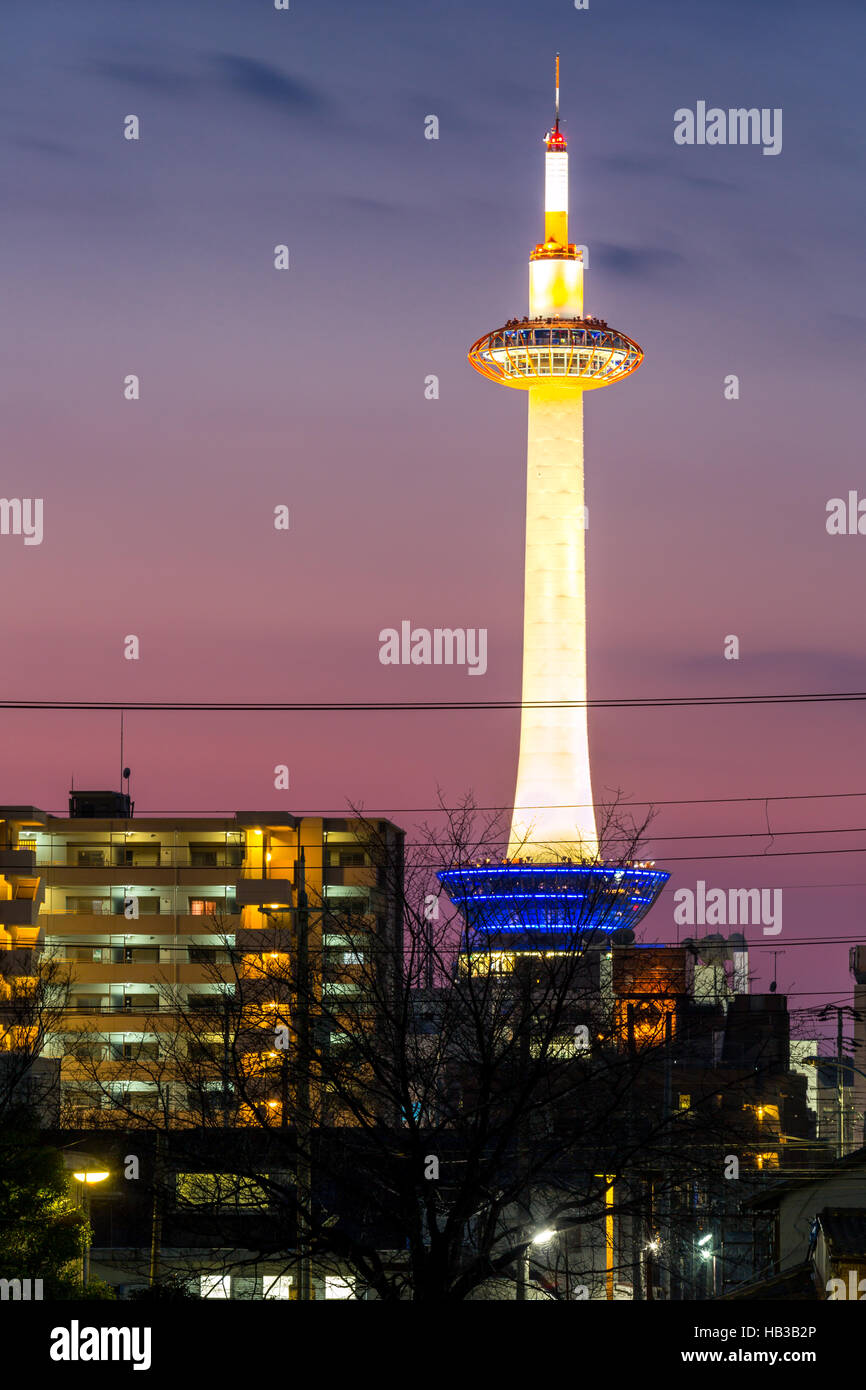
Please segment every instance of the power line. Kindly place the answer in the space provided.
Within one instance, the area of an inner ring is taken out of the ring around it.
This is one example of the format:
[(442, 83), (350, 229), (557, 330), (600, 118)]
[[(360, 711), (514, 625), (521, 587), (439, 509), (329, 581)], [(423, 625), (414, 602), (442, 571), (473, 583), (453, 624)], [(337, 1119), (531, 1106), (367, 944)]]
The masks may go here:
[[(857, 847), (825, 848), (811, 850), (765, 851), (745, 851), (741, 853), (704, 853), (689, 855), (665, 855), (663, 864), (654, 859), (649, 860), (649, 851), (644, 849), (639, 852), (656, 868), (663, 869), (665, 865), (678, 862), (693, 863), (751, 859), (767, 860), (783, 857), (804, 857), (855, 854), (866, 853), (866, 845)], [(476, 864), (473, 858), (462, 863), (446, 864), (441, 860), (428, 863), (414, 862), (409, 866), (413, 869), (430, 868), (433, 872), (446, 869), (500, 867), (492, 858), (489, 864)], [(425, 842), (408, 843), (406, 848), (443, 849), (453, 851), (454, 845)], [(596, 866), (603, 868), (625, 868), (629, 865), (611, 860)], [(488, 852), (486, 845), (480, 845), (468, 852), (476, 858)], [(559, 843), (572, 845), (571, 841), (550, 841), (543, 842), (552, 847)], [(655, 838), (649, 833), (645, 840), (645, 845), (651, 845)], [(522, 867), (533, 868), (532, 861), (528, 861)], [(760, 838), (775, 838), (766, 834)], [(738, 838), (734, 835), (719, 838)]]
[(648, 832), (646, 838), (653, 843), (663, 842), (747, 838), (778, 839), (784, 836), (816, 835), (866, 833), (866, 827), (833, 827), (824, 829), (811, 827), (786, 830), (778, 830), (710, 832), (703, 834), (659, 835)]
[[(119, 936), (124, 937), (124, 945), (117, 943), (106, 944), (96, 939), (96, 932), (93, 940), (83, 939), (73, 933), (64, 931), (62, 927), (54, 927), (46, 933), (46, 937), (53, 939), (44, 944), (41, 949), (47, 956), (72, 964), (87, 965), (109, 965), (113, 967), (125, 964), (141, 965), (150, 963), (156, 967), (161, 964), (171, 963), (163, 960), (148, 962), (139, 961), (123, 962), (80, 960), (75, 958), (58, 955), (54, 957), (53, 952), (62, 950), (67, 946), (74, 945), (75, 949), (85, 950), (97, 948), (107, 951), (125, 949), (140, 950), (157, 949), (164, 955), (171, 953), (185, 953), (191, 948), (187, 945), (160, 945), (156, 947), (150, 947), (144, 944), (129, 943), (125, 938), (137, 936), (150, 936), (154, 934), (141, 930), (135, 932), (106, 929), (101, 935), (110, 937)], [(859, 935), (849, 936), (806, 937), (785, 936), (785, 948), (796, 946), (827, 946), (866, 945), (866, 930)], [(252, 948), (193, 945), (191, 949), (195, 950), (232, 951), (238, 956), (261, 954)], [(778, 942), (775, 937), (772, 941), (759, 940), (746, 941), (746, 946), (749, 951), (764, 950), (772, 951), (778, 949)], [(236, 935), (238, 931), (258, 930), (256, 928), (239, 928), (234, 931), (219, 932), (213, 929), (210, 933), (198, 932), (180, 932), (176, 934), (186, 937), (205, 935), (220, 936)], [(190, 963), (217, 968), (230, 965), (227, 961), (203, 961)], [(53, 937), (76, 935), (74, 942), (55, 943)], [(570, 925), (574, 935), (578, 936), (582, 929), (579, 921)], [(181, 981), (155, 981), (166, 985), (185, 984)], [(344, 949), (339, 947), (324, 947), (323, 951)], [(317, 913), (320, 909), (314, 908), (310, 910)], [(736, 922), (728, 925), (737, 926)], [(681, 941), (673, 944), (682, 945)], [(172, 914), (164, 914), (168, 918)], [(205, 980), (200, 983), (210, 983)], [(455, 921), (457, 916), (455, 909)]]
[(780, 857), (801, 857), (866, 853), (866, 845), (863, 846), (833, 849), (800, 850), (757, 852), (742, 853), (675, 856), (666, 856), (665, 863), (684, 862), (706, 862), (722, 860), (763, 859), (772, 859)]
[[(784, 884), (774, 883), (773, 887), (782, 890), (815, 890), (866, 888), (866, 881), (857, 881), (849, 883), (826, 883), (822, 884), (804, 883), (790, 883)], [(675, 884), (669, 882), (662, 888), (662, 895), (677, 892)]]
[[(624, 811), (642, 807), (684, 806), (765, 803), (806, 800), (866, 798), (865, 792), (774, 794), (727, 797), (676, 798), (642, 801), (624, 797), (618, 802), (608, 803), (600, 800), (590, 803), (523, 803), (519, 809), (523, 811), (585, 809), (590, 806), (603, 810), (609, 806), (621, 806)], [(301, 820), (305, 817), (325, 817), (348, 818), (376, 819), (386, 815), (423, 814), (469, 810), (478, 813), (493, 813), (512, 814), (512, 806), (450, 805), (443, 803), (432, 806), (398, 807), (367, 807), (359, 804), (357, 808), (348, 803), (340, 807), (311, 809), (296, 814)], [(203, 818), (234, 819), (235, 812), (194, 811), (182, 812), (172, 810), (167, 812), (151, 811), (139, 811), (136, 819)]]
[(542, 701), (503, 700), (417, 701), (143, 701), (0, 700), (0, 709), (42, 711), (73, 711), (250, 712), (360, 712), (502, 711), (528, 709), (691, 708), (760, 705), (845, 703), (866, 701), (866, 692), (818, 692), (797, 694), (603, 698), (590, 698), (586, 700)]

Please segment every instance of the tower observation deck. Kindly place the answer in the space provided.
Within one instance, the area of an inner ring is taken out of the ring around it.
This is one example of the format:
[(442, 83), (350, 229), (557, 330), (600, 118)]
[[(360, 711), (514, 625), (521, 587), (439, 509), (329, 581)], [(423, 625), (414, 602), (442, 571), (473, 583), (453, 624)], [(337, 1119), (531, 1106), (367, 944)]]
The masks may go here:
[(555, 122), (545, 138), (545, 239), (534, 247), (529, 261), (529, 315), (513, 319), (474, 342), (467, 356), (472, 367), (489, 380), (528, 393), (528, 420), (522, 709), (516, 791), (506, 861), (500, 866), (460, 866), (442, 871), (439, 878), (471, 928), (501, 942), (522, 931), (614, 930), (635, 925), (656, 899), (669, 875), (646, 866), (606, 864), (599, 844), (591, 783), (587, 721), (587, 656), (583, 412), (583, 393), (622, 381), (638, 368), (644, 355), (638, 344), (603, 320), (584, 313), (583, 249), (568, 242), (568, 153), (559, 118), (559, 58), (557, 54)]

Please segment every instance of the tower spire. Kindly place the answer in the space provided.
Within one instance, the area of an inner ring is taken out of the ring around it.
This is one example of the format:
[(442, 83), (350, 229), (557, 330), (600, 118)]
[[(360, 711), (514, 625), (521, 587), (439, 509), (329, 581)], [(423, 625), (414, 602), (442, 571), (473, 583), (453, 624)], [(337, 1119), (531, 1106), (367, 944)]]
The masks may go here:
[[(567, 217), (568, 211), (568, 166), (567, 143), (560, 129), (559, 99), (560, 93), (560, 56), (557, 52), (555, 60), (555, 120), (553, 128), (548, 130), (545, 137), (545, 235), (541, 248), (544, 255), (549, 256), (553, 246), (562, 254), (568, 249)], [(575, 312), (582, 312), (582, 299)]]

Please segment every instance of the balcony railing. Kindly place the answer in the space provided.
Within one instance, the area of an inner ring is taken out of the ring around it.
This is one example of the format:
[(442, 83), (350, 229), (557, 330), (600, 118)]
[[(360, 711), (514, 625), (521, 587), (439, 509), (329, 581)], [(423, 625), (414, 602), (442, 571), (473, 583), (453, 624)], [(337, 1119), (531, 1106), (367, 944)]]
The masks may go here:
[[(15, 860), (19, 854), (30, 856), (24, 863), (34, 864), (38, 868), (68, 868), (80, 870), (134, 868), (150, 869), (179, 867), (192, 868), (242, 869), (244, 865), (244, 854), (220, 850), (192, 854), (187, 850), (161, 850), (159, 854), (138, 854), (107, 846), (104, 851), (97, 849), (91, 851), (79, 850), (57, 854), (28, 851), (0, 851), (0, 865), (11, 856)], [(10, 871), (15, 871), (10, 863)]]
[[(188, 902), (178, 906), (176, 910), (156, 911), (140, 911), (138, 918), (126, 918), (123, 906), (110, 903), (106, 900), (103, 907), (93, 907), (100, 899), (89, 900), (90, 906), (55, 908), (39, 913), (39, 920), (55, 918), (88, 918), (123, 919), (131, 923), (140, 923), (145, 920), (170, 920), (175, 917), (190, 918), (202, 923), (201, 931), (209, 930), (204, 924), (216, 918), (240, 915), (237, 901), (233, 898), (216, 901), (215, 911), (193, 911)], [(126, 930), (131, 933), (142, 928), (131, 925)], [(131, 897), (143, 897), (132, 892)]]

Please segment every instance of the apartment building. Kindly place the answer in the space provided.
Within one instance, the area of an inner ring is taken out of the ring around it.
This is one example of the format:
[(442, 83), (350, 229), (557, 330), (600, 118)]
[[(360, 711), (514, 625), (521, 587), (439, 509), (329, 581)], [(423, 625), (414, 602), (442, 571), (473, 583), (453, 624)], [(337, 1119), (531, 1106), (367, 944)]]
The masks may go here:
[[(390, 823), (266, 812), (239, 812), (229, 817), (135, 817), (127, 794), (108, 791), (71, 792), (68, 817), (60, 817), (31, 806), (0, 806), (0, 975), (34, 976), (38, 961), (62, 961), (68, 992), (60, 1021), (53, 1025), (44, 1052), (61, 1059), (62, 1099), (67, 1123), (108, 1123), (115, 1098), (126, 1115), (166, 1107), (166, 1071), (158, 1066), (178, 1017), (199, 1010), (217, 1014), (225, 1000), (236, 997), (239, 974), (258, 980), (260, 994), (267, 967), (296, 946), (299, 907), (304, 907), (305, 938), (324, 994), (356, 989), (346, 963), (350, 955), (357, 960), (372, 942), (384, 959), (400, 960), (401, 908), (393, 889), (402, 867), (402, 832)], [(353, 952), (346, 952), (346, 920), (353, 924)]]

